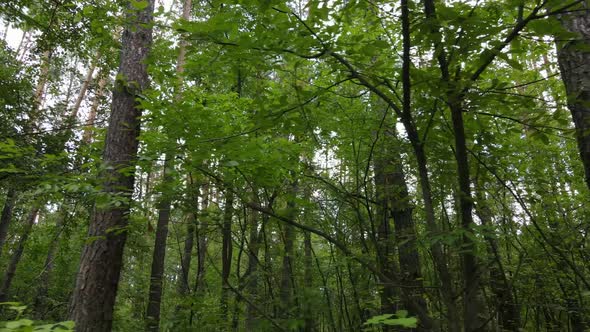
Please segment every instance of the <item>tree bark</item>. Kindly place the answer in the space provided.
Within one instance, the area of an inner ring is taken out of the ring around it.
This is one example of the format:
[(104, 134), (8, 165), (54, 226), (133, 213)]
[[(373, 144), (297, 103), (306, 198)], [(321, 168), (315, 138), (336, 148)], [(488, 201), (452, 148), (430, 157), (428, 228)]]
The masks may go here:
[(1, 287), (0, 288), (0, 302), (4, 302), (8, 301), (8, 293), (17, 268), (25, 248), (26, 242), (32, 230), (33, 225), (37, 219), (40, 209), (38, 203), (33, 203), (35, 204), (32, 209), (27, 218), (27, 220), (18, 243), (17, 247), (12, 256), (4, 276), (4, 279)]
[(95, 206), (89, 228), (88, 236), (90, 241), (83, 250), (69, 316), (76, 324), (76, 331), (81, 332), (91, 331), (95, 332), (110, 331), (113, 320), (113, 311), (123, 259), (123, 252), (126, 239), (126, 231), (130, 210), (130, 202), (134, 187), (134, 165), (137, 154), (141, 112), (137, 99), (148, 84), (148, 77), (146, 60), (152, 44), (152, 28), (154, 0), (149, 0), (147, 6), (141, 10), (136, 10), (128, 3), (127, 26), (123, 34), (119, 73), (114, 91), (108, 130), (105, 141), (105, 147), (103, 157), (104, 163), (110, 167), (103, 172), (103, 192), (111, 197), (115, 194), (122, 196), (117, 198), (119, 205), (111, 204), (107, 207)]
[(557, 49), (558, 59), (561, 75), (567, 93), (568, 107), (572, 115), (576, 131), (576, 137), (581, 158), (584, 166), (586, 185), (590, 190), (590, 52), (587, 51), (587, 47), (590, 46), (590, 9), (581, 6), (576, 10), (572, 10), (566, 13), (560, 15), (560, 20), (563, 26), (567, 31), (575, 33), (579, 36), (572, 40), (558, 43)]
[(9, 226), (12, 220), (14, 206), (16, 202), (17, 196), (17, 192), (14, 188), (9, 188), (6, 197), (2, 211), (0, 217), (0, 257), (2, 252), (8, 233)]
[(168, 226), (170, 218), (171, 202), (171, 195), (169, 185), (172, 180), (170, 173), (172, 172), (174, 166), (169, 154), (166, 154), (166, 158), (164, 162), (164, 172), (163, 176), (164, 188), (158, 208), (158, 221), (156, 231), (155, 243), (153, 253), (151, 269), (149, 292), (148, 302), (146, 314), (146, 331), (159, 331), (160, 313), (160, 308), (162, 296), (162, 282), (164, 271)]

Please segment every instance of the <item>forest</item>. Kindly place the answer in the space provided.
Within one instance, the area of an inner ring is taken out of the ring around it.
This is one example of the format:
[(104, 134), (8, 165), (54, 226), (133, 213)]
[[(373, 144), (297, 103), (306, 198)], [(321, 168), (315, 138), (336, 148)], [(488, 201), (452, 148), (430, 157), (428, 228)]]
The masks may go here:
[(58, 331), (99, 332), (163, 331), (412, 332), (590, 331), (590, 1), (581, 0), (0, 0), (0, 332)]

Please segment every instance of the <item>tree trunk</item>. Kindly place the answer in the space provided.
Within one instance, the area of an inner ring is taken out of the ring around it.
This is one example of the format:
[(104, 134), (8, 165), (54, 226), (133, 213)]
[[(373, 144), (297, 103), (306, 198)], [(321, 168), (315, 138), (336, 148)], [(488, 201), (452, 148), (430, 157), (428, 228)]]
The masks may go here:
[[(250, 210), (249, 223), (248, 254), (248, 262), (247, 269), (244, 276), (245, 284), (245, 293), (250, 299), (246, 308), (246, 319), (245, 323), (246, 331), (256, 331), (257, 310), (251, 303), (258, 303), (258, 273), (257, 273), (259, 261), (258, 256), (260, 244), (258, 226), (259, 228), (259, 215), (258, 211)], [(253, 192), (254, 201), (258, 203), (258, 195), (256, 191)]]
[[(312, 262), (312, 251), (311, 232), (304, 232), (304, 284), (306, 292), (311, 292), (313, 285)], [(313, 310), (311, 306), (312, 301), (306, 299), (304, 310), (304, 325), (303, 332), (310, 332), (314, 331), (314, 319)], [(306, 196), (309, 197), (310, 195)]]
[[(390, 224), (390, 220), (391, 216), (389, 206), (390, 206), (389, 199), (392, 191), (397, 190), (393, 186), (388, 180), (386, 168), (391, 167), (390, 162), (384, 160), (389, 158), (385, 157), (383, 146), (379, 155), (375, 157), (374, 167), (375, 187), (377, 202), (377, 210), (376, 214), (377, 222), (377, 233), (376, 240), (377, 262), (382, 273), (390, 279), (396, 279), (397, 275), (397, 268), (394, 259), (394, 236)], [(382, 285), (381, 300), (381, 314), (393, 314), (399, 309), (398, 306), (399, 293), (396, 289), (396, 285), (389, 283), (385, 280), (381, 280)]]
[(184, 242), (184, 246), (183, 255), (181, 261), (181, 274), (178, 289), (180, 295), (183, 296), (188, 294), (190, 290), (189, 281), (189, 275), (192, 258), (192, 251), (194, 244), (195, 231), (196, 217), (197, 211), (195, 211), (190, 213), (189, 220), (187, 226), (186, 234)]
[(113, 95), (110, 120), (105, 142), (103, 160), (110, 167), (103, 172), (104, 183), (103, 192), (110, 195), (122, 193), (123, 197), (119, 197), (119, 207), (113, 204), (107, 207), (95, 206), (90, 224), (88, 236), (90, 242), (84, 246), (71, 306), (70, 319), (76, 322), (76, 331), (81, 332), (91, 331), (95, 332), (110, 331), (113, 319), (113, 311), (123, 259), (123, 252), (126, 239), (126, 231), (130, 210), (131, 197), (134, 187), (134, 166), (137, 153), (141, 111), (136, 100), (147, 87), (148, 80), (146, 59), (152, 44), (152, 29), (151, 24), (153, 20), (154, 0), (149, 0), (148, 5), (142, 10), (135, 10), (129, 2), (126, 22), (134, 22), (132, 26), (127, 26), (123, 34), (119, 72)]
[(222, 266), (221, 277), (222, 277), (221, 300), (222, 322), (228, 322), (228, 301), (230, 288), (229, 281), (232, 259), (232, 252), (233, 248), (232, 243), (232, 226), (233, 208), (234, 194), (228, 189), (225, 194), (226, 195), (222, 228)]
[[(519, 307), (514, 296), (512, 287), (506, 275), (501, 261), (500, 248), (495, 237), (485, 232), (484, 237), (488, 243), (488, 254), (493, 262), (489, 264), (490, 287), (495, 299), (494, 303), (498, 314), (498, 324), (501, 331), (517, 331), (520, 327), (520, 316)], [(491, 227), (491, 212), (487, 206), (482, 191), (478, 190), (476, 193), (477, 203), (475, 211), (483, 226)], [(479, 188), (483, 188), (481, 185)]]
[(41, 59), (39, 80), (38, 80), (35, 91), (35, 96), (36, 108), (38, 109), (42, 108), (44, 101), (44, 94), (46, 87), (48, 79), (49, 73), (50, 62), (52, 55), (51, 50), (46, 50), (42, 55)]
[[(280, 316), (285, 319), (288, 319), (290, 314), (293, 312), (293, 295), (294, 291), (293, 276), (294, 243), (296, 235), (292, 225), (283, 224), (283, 240), (284, 248), (281, 273), (281, 287), (279, 295), (280, 299)], [(295, 201), (298, 190), (297, 180), (296, 180), (290, 185), (289, 194), (293, 197), (290, 197), (287, 203), (287, 214), (289, 219), (294, 220), (297, 215), (297, 211)]]
[(99, 74), (100, 78), (98, 82), (98, 86), (94, 96), (92, 106), (91, 106), (88, 118), (86, 122), (86, 126), (83, 133), (83, 142), (87, 144), (91, 143), (92, 139), (93, 131), (94, 126), (95, 128), (95, 123), (97, 115), (98, 108), (101, 100), (103, 96), (105, 86), (106, 86), (107, 79)]
[(81, 86), (78, 96), (74, 105), (70, 116), (72, 120), (76, 120), (78, 113), (87, 91), (91, 81), (92, 81), (92, 77), (96, 68), (96, 60), (100, 57), (100, 53), (98, 51), (93, 60), (92, 60), (86, 76)]
[[(201, 218), (200, 221), (197, 233), (197, 272), (195, 284), (195, 292), (204, 292), (205, 288), (205, 272), (206, 256), (208, 240), (207, 236), (208, 230), (208, 223), (207, 218)], [(209, 204), (209, 184), (205, 183), (203, 186), (203, 193), (202, 210), (206, 212)]]
[(465, 332), (485, 331), (484, 307), (483, 307), (480, 282), (481, 272), (476, 252), (476, 246), (473, 240), (475, 236), (473, 229), (474, 224), (473, 219), (473, 198), (471, 194), (471, 184), (465, 133), (463, 119), (463, 110), (460, 104), (461, 100), (453, 100), (451, 95), (449, 102), (455, 139), (455, 150), (459, 188), (459, 210), (461, 221), (461, 227), (464, 233), (462, 237), (462, 252), (461, 256), (463, 265), (463, 293), (464, 315), (463, 319)]
[(65, 220), (67, 212), (65, 206), (66, 204), (65, 199), (62, 205), (61, 210), (56, 223), (56, 229), (52, 239), (48, 247), (46, 259), (41, 273), (39, 279), (39, 284), (34, 302), (34, 311), (38, 319), (43, 319), (45, 315), (50, 280), (53, 268), (53, 263), (59, 244), (60, 235), (65, 225)]
[(146, 331), (159, 331), (160, 313), (160, 308), (162, 296), (162, 282), (164, 271), (168, 226), (170, 218), (171, 202), (171, 190), (170, 186), (172, 179), (170, 174), (174, 167), (170, 154), (166, 154), (166, 158), (164, 162), (163, 178), (164, 188), (158, 208), (158, 220), (151, 269), (149, 292), (148, 302), (146, 314)]
[(17, 192), (14, 188), (9, 188), (6, 197), (2, 211), (0, 217), (0, 255), (1, 255), (8, 233), (9, 226), (12, 220), (14, 206), (16, 202), (17, 196)]
[(570, 41), (558, 43), (557, 49), (559, 66), (561, 74), (565, 87), (568, 99), (568, 107), (572, 115), (576, 130), (576, 137), (581, 158), (584, 166), (586, 185), (590, 190), (590, 52), (587, 51), (587, 47), (590, 46), (590, 9), (581, 6), (576, 10), (572, 10), (567, 13), (559, 15), (561, 23), (565, 29), (578, 35), (578, 37)]
[(4, 279), (1, 287), (0, 288), (0, 302), (4, 302), (8, 301), (8, 294), (11, 284), (16, 272), (17, 267), (23, 254), (26, 242), (31, 232), (33, 226), (38, 216), (40, 208), (37, 202), (30, 212), (18, 243), (17, 247), (12, 256), (9, 264), (5, 273)]

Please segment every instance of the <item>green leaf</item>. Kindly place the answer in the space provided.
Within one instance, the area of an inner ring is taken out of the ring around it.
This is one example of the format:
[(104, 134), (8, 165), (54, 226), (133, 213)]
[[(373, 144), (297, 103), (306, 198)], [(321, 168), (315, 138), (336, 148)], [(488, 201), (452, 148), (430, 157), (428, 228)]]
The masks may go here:
[(148, 1), (144, 0), (142, 1), (131, 1), (131, 4), (134, 8), (138, 10), (142, 10), (148, 7), (149, 4)]

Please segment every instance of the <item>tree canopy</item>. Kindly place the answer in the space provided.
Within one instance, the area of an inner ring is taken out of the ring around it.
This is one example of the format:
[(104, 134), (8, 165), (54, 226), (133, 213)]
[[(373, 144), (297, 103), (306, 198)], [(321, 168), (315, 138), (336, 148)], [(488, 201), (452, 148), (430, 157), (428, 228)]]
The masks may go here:
[(0, 330), (7, 331), (393, 331), (584, 331), (590, 329), (590, 17), (586, 0), (359, 0), (259, 1), (77, 0), (47, 1), (16, 0), (0, 3), (0, 303)]

